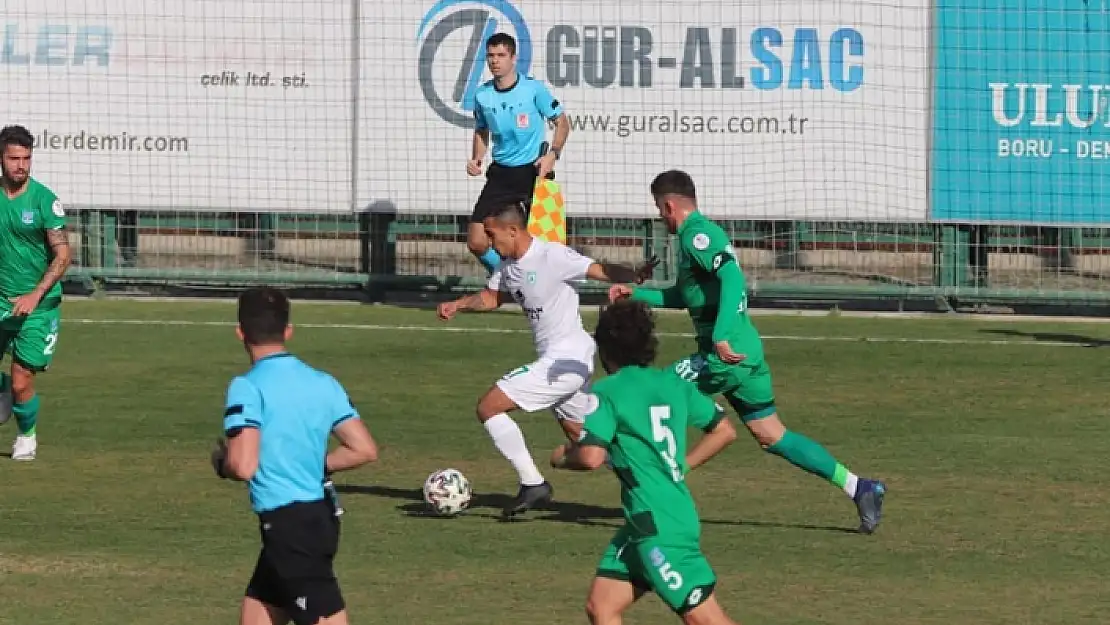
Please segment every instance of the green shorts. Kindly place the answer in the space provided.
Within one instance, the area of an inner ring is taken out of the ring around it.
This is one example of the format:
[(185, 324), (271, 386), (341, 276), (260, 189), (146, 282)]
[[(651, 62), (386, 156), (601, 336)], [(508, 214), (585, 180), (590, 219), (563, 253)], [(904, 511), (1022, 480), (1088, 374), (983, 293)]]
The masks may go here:
[(667, 540), (665, 536), (632, 539), (626, 526), (618, 531), (602, 557), (596, 573), (597, 577), (627, 581), (644, 591), (654, 591), (675, 613), (682, 614), (698, 606), (714, 592), (716, 576), (709, 563), (702, 553), (698, 542), (686, 538)]
[(673, 362), (668, 369), (684, 380), (696, 383), (700, 392), (708, 396), (723, 394), (743, 422), (758, 420), (776, 413), (775, 400), (770, 369), (763, 359), (752, 362), (744, 361), (735, 365), (724, 364), (715, 354), (696, 353)]
[(6, 353), (11, 353), (14, 361), (32, 371), (39, 372), (47, 370), (53, 358), (59, 335), (60, 321), (60, 306), (37, 309), (25, 317), (12, 317), (10, 302), (4, 302), (0, 307), (0, 358)]

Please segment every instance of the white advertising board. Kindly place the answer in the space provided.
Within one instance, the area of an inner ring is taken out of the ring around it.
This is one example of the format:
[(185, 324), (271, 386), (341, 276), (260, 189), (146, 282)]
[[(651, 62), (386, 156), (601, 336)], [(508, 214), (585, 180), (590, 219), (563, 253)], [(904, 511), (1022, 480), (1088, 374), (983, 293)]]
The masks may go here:
[(557, 170), (571, 215), (651, 216), (654, 210), (647, 188), (653, 176), (668, 168), (682, 168), (694, 176), (704, 212), (718, 217), (832, 220), (922, 221), (926, 218), (928, 1), (923, 0), (877, 3), (871, 0), (787, 0), (600, 2), (596, 0), (428, 0), (385, 2), (363, 1), (358, 205), (390, 203), (400, 212), (464, 213), (471, 209), (484, 179), (465, 175), (472, 133), (471, 104), (474, 87), (491, 76), (484, 66), (484, 39), (494, 32), (507, 32), (518, 39), (518, 68), (548, 83), (572, 122), (571, 136)]
[(5, 90), (0, 102), (0, 121), (25, 125), (37, 138), (32, 174), (54, 189), (68, 206), (150, 209), (351, 211), (352, 97), (352, 12), (350, 2), (289, 0), (12, 0), (4, 4), (4, 28), (0, 32), (0, 78)]

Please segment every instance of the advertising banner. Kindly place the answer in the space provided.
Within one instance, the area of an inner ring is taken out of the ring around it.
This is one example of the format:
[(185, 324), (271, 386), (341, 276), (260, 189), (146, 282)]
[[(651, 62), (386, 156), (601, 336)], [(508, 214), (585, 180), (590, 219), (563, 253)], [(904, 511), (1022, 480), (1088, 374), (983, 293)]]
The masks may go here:
[(485, 178), (465, 173), (472, 139), (474, 92), (491, 75), (485, 65), (485, 40), (498, 31), (517, 39), (517, 70), (545, 82), (565, 110), (573, 130), (555, 172), (566, 196), (568, 216), (650, 217), (655, 213), (647, 186), (657, 173), (673, 167), (693, 174), (704, 212), (722, 218), (894, 221), (922, 222), (927, 218), (928, 92), (928, 1), (914, 0), (880, 5), (864, 0), (825, 2), (818, 0), (765, 1), (601, 2), (594, 0), (419, 0), (415, 2), (363, 2), (357, 204), (391, 207), (400, 212), (470, 213)]
[(930, 218), (943, 222), (1110, 226), (1110, 104), (1110, 4), (1104, 0), (939, 0), (937, 9), (934, 135), (932, 149), (932, 196)]
[(68, 206), (109, 208), (349, 212), (353, 206), (352, 189), (353, 13), (350, 2), (307, 2), (291, 0), (239, 0), (223, 2), (116, 0), (6, 1), (0, 40), (0, 78), (5, 90), (0, 102), (1, 123), (25, 125), (37, 138), (32, 174), (55, 190)]

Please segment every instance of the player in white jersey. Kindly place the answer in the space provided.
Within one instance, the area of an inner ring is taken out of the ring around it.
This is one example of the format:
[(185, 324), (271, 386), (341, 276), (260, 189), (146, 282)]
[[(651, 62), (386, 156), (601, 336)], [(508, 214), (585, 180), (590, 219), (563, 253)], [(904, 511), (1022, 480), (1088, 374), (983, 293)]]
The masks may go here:
[(570, 441), (577, 440), (584, 419), (595, 407), (596, 398), (588, 392), (594, 365), (595, 343), (583, 327), (579, 309), (579, 295), (570, 283), (587, 279), (613, 283), (642, 282), (650, 275), (653, 263), (638, 270), (619, 265), (597, 262), (564, 245), (533, 238), (527, 231), (523, 206), (509, 205), (483, 220), (484, 229), (494, 248), (504, 260), (491, 276), (485, 290), (440, 305), (437, 312), (440, 318), (448, 321), (459, 311), (490, 311), (511, 300), (520, 305), (530, 323), (538, 358), (533, 362), (510, 371), (494, 384), (477, 403), (477, 414), (498, 449), (517, 471), (520, 482), (519, 494), (504, 508), (504, 515), (510, 518), (552, 498), (553, 490), (537, 467), (518, 424), (507, 414), (517, 409), (532, 412), (551, 408)]

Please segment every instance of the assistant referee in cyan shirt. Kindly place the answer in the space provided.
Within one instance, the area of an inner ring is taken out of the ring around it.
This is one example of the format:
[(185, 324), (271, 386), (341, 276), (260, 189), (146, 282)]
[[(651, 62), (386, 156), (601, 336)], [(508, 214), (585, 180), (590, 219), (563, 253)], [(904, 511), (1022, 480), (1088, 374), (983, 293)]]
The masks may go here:
[[(476, 90), (474, 108), (475, 125), (471, 157), (467, 166), (467, 173), (472, 176), (481, 175), (484, 157), (492, 142), (492, 162), (486, 172), (486, 182), (474, 207), (468, 227), (467, 246), (491, 274), (502, 260), (491, 245), (481, 223), (485, 218), (509, 205), (518, 204), (530, 210), (537, 178), (554, 178), (553, 170), (570, 133), (570, 126), (562, 106), (543, 82), (516, 72), (517, 46), (513, 37), (504, 33), (497, 33), (488, 39), (486, 49), (488, 67), (494, 77)], [(543, 153), (548, 122), (556, 126), (549, 151)]]

